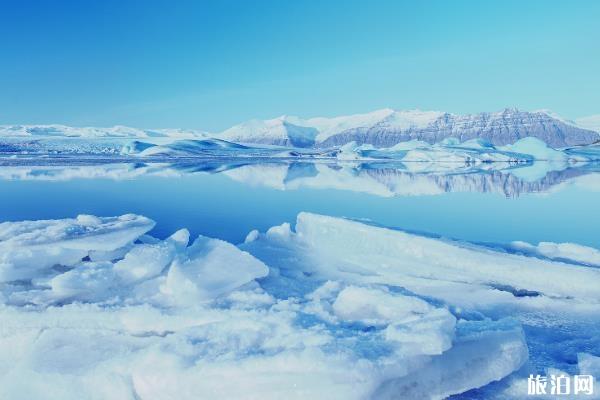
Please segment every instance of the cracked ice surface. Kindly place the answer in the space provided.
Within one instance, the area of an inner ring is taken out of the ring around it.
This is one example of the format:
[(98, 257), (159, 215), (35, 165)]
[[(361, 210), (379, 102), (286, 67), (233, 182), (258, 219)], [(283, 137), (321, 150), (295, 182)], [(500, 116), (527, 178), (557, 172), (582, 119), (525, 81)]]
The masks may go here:
[[(537, 354), (540, 346), (556, 338), (545, 333), (555, 325), (581, 328), (581, 319), (597, 327), (600, 270), (535, 256), (502, 253), (473, 245), (422, 237), (348, 220), (301, 213), (293, 231), (288, 223), (263, 233), (253, 231), (241, 246), (201, 236), (190, 243), (188, 231), (181, 230), (162, 241), (147, 235), (155, 223), (136, 214), (110, 218), (83, 216), (65, 220), (8, 222), (0, 226), (0, 398), (80, 399), (317, 398), (442, 398), (484, 386), (509, 376), (504, 395), (521, 397), (522, 371), (533, 363), (550, 361)], [(596, 344), (579, 337), (561, 346), (567, 356), (579, 357), (581, 365), (596, 365), (594, 356), (586, 354)], [(560, 359), (551, 366), (561, 368)]]

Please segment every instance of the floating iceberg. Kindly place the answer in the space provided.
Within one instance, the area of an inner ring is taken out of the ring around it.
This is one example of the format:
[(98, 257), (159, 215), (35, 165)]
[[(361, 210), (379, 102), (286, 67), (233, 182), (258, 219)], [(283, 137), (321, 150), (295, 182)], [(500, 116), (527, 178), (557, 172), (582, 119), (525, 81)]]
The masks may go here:
[(140, 151), (137, 155), (141, 157), (157, 156), (170, 157), (190, 157), (202, 155), (211, 155), (216, 156), (224, 154), (234, 155), (245, 150), (250, 150), (251, 148), (246, 146), (217, 139), (205, 139), (203, 140), (180, 140), (172, 143), (156, 146), (149, 147)]

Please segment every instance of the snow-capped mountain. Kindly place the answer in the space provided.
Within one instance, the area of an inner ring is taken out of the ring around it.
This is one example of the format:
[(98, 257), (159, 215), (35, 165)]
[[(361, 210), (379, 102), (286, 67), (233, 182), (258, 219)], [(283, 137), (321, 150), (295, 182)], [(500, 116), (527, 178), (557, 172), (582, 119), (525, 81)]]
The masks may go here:
[(84, 138), (162, 138), (185, 139), (203, 138), (207, 137), (207, 133), (199, 131), (180, 129), (154, 129), (150, 130), (133, 128), (125, 126), (117, 126), (105, 128), (93, 127), (73, 127), (62, 125), (53, 124), (51, 125), (4, 125), (0, 126), (0, 137), (61, 137)]
[(376, 147), (390, 147), (398, 143), (413, 140), (436, 143), (448, 138), (455, 138), (462, 142), (477, 138), (482, 138), (495, 145), (507, 145), (525, 137), (535, 137), (556, 148), (594, 143), (600, 139), (599, 133), (579, 126), (573, 122), (562, 119), (547, 111), (526, 112), (511, 107), (499, 112), (459, 115), (434, 111), (397, 111), (390, 109), (384, 109), (365, 114), (328, 118), (301, 119), (297, 117), (285, 116), (269, 120), (254, 120), (237, 125), (223, 132), (219, 137), (226, 140), (244, 143), (291, 145), (298, 147), (319, 147), (340, 146), (354, 141), (357, 145), (370, 144)]
[(595, 143), (600, 140), (600, 116), (593, 116), (572, 121), (563, 118), (548, 110), (530, 112), (508, 108), (500, 112), (459, 115), (436, 111), (424, 111), (416, 110), (402, 111), (384, 109), (368, 113), (328, 118), (314, 118), (304, 119), (293, 116), (284, 116), (267, 120), (251, 120), (232, 127), (218, 134), (211, 134), (202, 131), (179, 129), (140, 129), (123, 126), (105, 128), (91, 127), (73, 127), (61, 125), (0, 125), (0, 138), (33, 140), (42, 139), (50, 140), (63, 139), (142, 139), (146, 142), (162, 144), (177, 140), (192, 140), (213, 138), (242, 144), (276, 145), (309, 148), (339, 147), (353, 142), (357, 145), (371, 145), (378, 148), (386, 148), (408, 141), (419, 141), (432, 144), (451, 138), (463, 142), (473, 139), (481, 139), (496, 146), (512, 144), (525, 137), (535, 137), (556, 148)]

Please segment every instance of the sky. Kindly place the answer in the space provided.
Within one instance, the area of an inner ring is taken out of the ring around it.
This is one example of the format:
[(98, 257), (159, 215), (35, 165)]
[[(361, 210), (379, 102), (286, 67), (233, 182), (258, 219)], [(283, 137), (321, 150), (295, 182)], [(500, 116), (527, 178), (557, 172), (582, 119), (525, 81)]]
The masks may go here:
[(346, 115), (384, 108), (435, 110), (462, 113), (494, 111), (513, 106), (527, 110), (550, 109), (570, 119), (600, 113), (600, 1), (512, 1), (351, 1), (229, 1), (122, 1), (0, 0), (0, 124), (33, 124), (56, 123), (78, 126), (128, 125), (143, 128), (192, 128), (217, 132), (244, 120), (272, 118), (284, 114), (304, 117)]

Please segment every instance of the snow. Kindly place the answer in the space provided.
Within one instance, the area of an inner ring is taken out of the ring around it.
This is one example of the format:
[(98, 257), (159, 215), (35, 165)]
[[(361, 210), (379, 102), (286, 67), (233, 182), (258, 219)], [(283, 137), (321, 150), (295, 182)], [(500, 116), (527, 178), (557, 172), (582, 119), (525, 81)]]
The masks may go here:
[(242, 143), (268, 144), (289, 145), (296, 147), (309, 147), (314, 145), (315, 139), (318, 133), (315, 128), (308, 126), (301, 126), (295, 123), (295, 118), (289, 118), (284, 115), (278, 118), (267, 120), (253, 120), (237, 125), (226, 130), (217, 136), (218, 138)]
[(385, 120), (380, 124), (388, 128), (398, 128), (402, 130), (412, 128), (425, 128), (429, 126), (439, 118), (443, 116), (444, 112), (434, 111), (407, 110), (405, 111), (395, 111), (385, 118)]
[[(600, 114), (596, 114), (598, 115), (593, 115), (585, 117), (582, 117), (575, 120), (576, 124), (581, 127), (595, 131), (599, 133), (600, 133)], [(600, 137), (599, 135), (599, 139), (600, 141)]]
[(546, 110), (529, 112), (508, 108), (498, 112), (460, 115), (434, 111), (383, 109), (367, 113), (328, 118), (321, 117), (305, 119), (292, 116), (283, 116), (268, 120), (251, 120), (226, 130), (215, 137), (246, 143), (288, 145), (296, 143), (298, 147), (309, 147), (314, 146), (326, 148), (341, 146), (353, 141), (362, 144), (367, 143), (379, 148), (391, 147), (400, 142), (411, 140), (422, 140), (432, 144), (439, 143), (446, 139), (455, 139), (460, 142), (480, 138), (488, 140), (496, 145), (506, 145), (527, 137), (536, 137), (555, 148), (595, 143), (597, 134)]
[(369, 128), (379, 124), (388, 128), (395, 128), (406, 129), (411, 127), (424, 128), (443, 115), (443, 112), (414, 110), (398, 111), (387, 108), (367, 113), (342, 116), (329, 118), (323, 117), (317, 117), (305, 119), (294, 116), (283, 116), (268, 120), (253, 120), (237, 125), (222, 132), (218, 137), (242, 142), (255, 143), (265, 143), (269, 141), (282, 142), (295, 132), (302, 135), (305, 143), (321, 142), (332, 136), (345, 131), (360, 128)]
[[(537, 358), (546, 336), (538, 334), (530, 344), (530, 326), (551, 331), (563, 323), (575, 332), (585, 332), (581, 320), (595, 325), (600, 314), (600, 270), (563, 260), (559, 262), (534, 253), (513, 254), (467, 243), (425, 237), (344, 219), (301, 212), (295, 224), (285, 223), (262, 232), (252, 231), (240, 246), (200, 235), (190, 243), (189, 232), (183, 228), (162, 241), (147, 234), (155, 224), (143, 216), (100, 217), (85, 215), (70, 219), (0, 223), (1, 272), (0, 289), (0, 398), (81, 399), (313, 398), (318, 399), (409, 398), (443, 398), (505, 379), (521, 379)], [(589, 354), (593, 338), (583, 335), (567, 345), (582, 370), (597, 370), (597, 355)], [(557, 347), (564, 345), (547, 334)], [(520, 398), (518, 390), (511, 397)]]
[[(572, 125), (578, 126), (577, 122), (566, 118), (554, 111), (549, 109), (539, 109), (541, 110), (536, 110), (532, 112), (538, 113), (542, 113), (547, 115), (552, 118), (567, 124)], [(582, 127), (584, 126), (578, 125)]]
[(310, 126), (317, 129), (319, 133), (316, 140), (322, 141), (326, 138), (349, 129), (353, 129), (361, 127), (368, 127), (394, 114), (394, 110), (387, 108), (367, 113), (361, 114), (349, 115), (330, 118), (319, 117), (311, 118), (303, 120), (297, 117), (293, 117), (291, 120), (295, 121), (297, 125), (303, 125)]
[(123, 126), (107, 127), (73, 127), (62, 125), (0, 125), (0, 146), (3, 151), (20, 152), (98, 153), (127, 155), (136, 154), (153, 145), (164, 145), (174, 141), (197, 140), (222, 140), (248, 144), (287, 146), (299, 148), (338, 147), (353, 141), (360, 144), (369, 143), (379, 148), (391, 147), (405, 141), (424, 141), (431, 144), (440, 143), (451, 145), (447, 138), (465, 142), (479, 138), (501, 145), (513, 143), (519, 139), (538, 138), (555, 148), (595, 143), (600, 137), (600, 118), (596, 115), (578, 119), (574, 122), (563, 118), (548, 110), (530, 112), (508, 109), (498, 112), (467, 115), (458, 115), (437, 111), (407, 110), (395, 110), (387, 108), (367, 113), (330, 117), (303, 118), (285, 115), (276, 118), (264, 120), (252, 119), (215, 134), (191, 129), (142, 129)]

